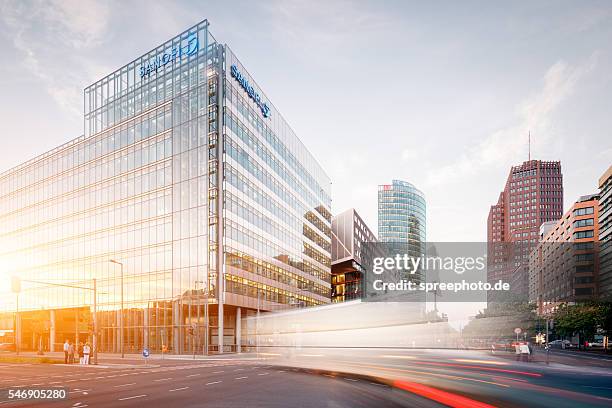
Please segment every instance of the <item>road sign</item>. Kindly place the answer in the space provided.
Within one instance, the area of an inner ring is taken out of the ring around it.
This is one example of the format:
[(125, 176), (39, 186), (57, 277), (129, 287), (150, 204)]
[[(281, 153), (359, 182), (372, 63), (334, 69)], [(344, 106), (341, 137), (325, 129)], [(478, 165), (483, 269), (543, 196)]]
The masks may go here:
[(144, 358), (148, 358), (150, 354), (149, 350), (146, 348), (144, 349), (143, 350), (142, 354)]
[(522, 332), (521, 328), (515, 328), (514, 331), (514, 333), (518, 335), (519, 334)]

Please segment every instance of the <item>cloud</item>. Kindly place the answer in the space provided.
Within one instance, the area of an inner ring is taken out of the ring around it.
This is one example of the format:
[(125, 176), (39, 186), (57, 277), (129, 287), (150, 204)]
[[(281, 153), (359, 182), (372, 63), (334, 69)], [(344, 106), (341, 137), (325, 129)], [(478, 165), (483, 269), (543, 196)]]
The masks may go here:
[(314, 0), (310, 1), (290, 0), (270, 2), (266, 7), (271, 17), (270, 23), (277, 34), (274, 38), (284, 42), (288, 48), (304, 59), (311, 58), (325, 52), (334, 54), (334, 62), (338, 60), (338, 51), (343, 49), (343, 45), (352, 46), (356, 41), (356, 36), (363, 38), (375, 31), (385, 29), (392, 25), (392, 16), (382, 12), (383, 8), (379, 7), (366, 9), (364, 5), (358, 5), (350, 1), (340, 1)]
[(21, 68), (42, 83), (49, 95), (66, 111), (72, 115), (82, 116), (82, 89), (88, 81), (91, 72), (97, 70), (96, 66), (86, 58), (77, 58), (86, 50), (101, 44), (108, 27), (110, 12), (109, 3), (98, 3), (92, 0), (56, 0), (51, 2), (37, 1), (32, 2), (10, 1), (3, 2), (0, 6), (1, 15), (0, 19), (7, 37), (12, 39), (12, 44), (19, 56), (17, 61)]
[(541, 89), (528, 97), (517, 106), (516, 120), (513, 125), (495, 131), (479, 143), (473, 148), (465, 148), (463, 154), (450, 164), (433, 169), (429, 174), (428, 183), (434, 185), (461, 179), (475, 175), (494, 167), (508, 167), (516, 162), (516, 157), (527, 157), (527, 137), (530, 131), (533, 137), (532, 142), (532, 149), (549, 144), (554, 135), (553, 128), (551, 121), (557, 108), (571, 96), (579, 82), (596, 67), (599, 56), (599, 52), (595, 52), (580, 64), (573, 66), (564, 61), (558, 61), (549, 68), (543, 76)]

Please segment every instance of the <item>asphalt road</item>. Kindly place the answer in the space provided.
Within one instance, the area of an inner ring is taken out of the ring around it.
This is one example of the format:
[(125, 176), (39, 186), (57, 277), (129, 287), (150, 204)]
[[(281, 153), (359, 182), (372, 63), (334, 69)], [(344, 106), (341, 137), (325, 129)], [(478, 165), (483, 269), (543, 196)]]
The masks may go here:
[(612, 366), (607, 359), (596, 361), (571, 359), (572, 364), (544, 363), (541, 359), (534, 362), (515, 361), (513, 354), (460, 350), (367, 349), (343, 348), (295, 348), (283, 349), (263, 348), (259, 354), (247, 354), (192, 360), (187, 356), (169, 356), (164, 361), (153, 355), (148, 366), (144, 367), (142, 358), (120, 359), (113, 356), (103, 357), (99, 367), (33, 364), (29, 365), (0, 363), (0, 388), (33, 386), (40, 387), (67, 386), (70, 400), (53, 402), (11, 402), (0, 394), (0, 406), (67, 407), (71, 408), (140, 406), (163, 407), (341, 407), (415, 407), (448, 406), (465, 408), (518, 407), (612, 407)]
[(0, 400), (0, 407), (69, 407), (74, 408), (95, 407), (216, 407), (386, 407), (436, 407), (440, 405), (422, 397), (377, 383), (353, 378), (334, 377), (272, 367), (253, 360), (188, 361), (168, 360), (162, 362), (156, 361), (146, 369), (138, 359), (138, 366), (114, 365), (95, 367), (84, 366), (0, 364), (0, 389), (19, 387), (49, 387), (66, 386), (69, 390), (69, 399), (61, 401), (8, 401), (5, 393)]
[[(460, 350), (360, 349), (332, 348), (303, 348), (290, 351), (271, 349), (265, 352), (274, 363), (288, 366), (330, 370), (339, 373), (357, 373), (384, 378), (409, 391), (435, 399), (437, 393), (441, 393), (439, 401), (450, 401), (444, 392), (468, 398), (497, 407), (569, 407), (612, 407), (612, 364), (607, 364), (602, 367), (590, 366), (585, 363), (570, 365), (554, 363), (547, 365), (543, 362), (517, 362), (512, 354), (500, 353), (493, 355), (489, 352)], [(421, 383), (434, 389), (424, 392), (415, 387)]]

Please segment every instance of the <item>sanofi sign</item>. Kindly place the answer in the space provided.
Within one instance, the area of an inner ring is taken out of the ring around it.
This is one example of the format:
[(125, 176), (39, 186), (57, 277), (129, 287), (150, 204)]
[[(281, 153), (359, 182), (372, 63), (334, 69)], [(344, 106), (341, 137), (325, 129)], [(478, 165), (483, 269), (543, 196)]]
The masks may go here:
[(270, 117), (271, 113), (269, 106), (264, 102), (261, 97), (249, 83), (245, 76), (241, 73), (236, 65), (231, 65), (231, 76), (235, 78), (242, 87), (253, 101), (257, 104), (261, 111), (264, 118)]
[(185, 40), (186, 44), (184, 46), (182, 41), (180, 44), (171, 48), (147, 62), (140, 67), (140, 74), (141, 78), (149, 77), (152, 72), (157, 72), (159, 68), (164, 67), (165, 65), (183, 57), (192, 55), (198, 52), (199, 48), (199, 42), (197, 34), (193, 33)]

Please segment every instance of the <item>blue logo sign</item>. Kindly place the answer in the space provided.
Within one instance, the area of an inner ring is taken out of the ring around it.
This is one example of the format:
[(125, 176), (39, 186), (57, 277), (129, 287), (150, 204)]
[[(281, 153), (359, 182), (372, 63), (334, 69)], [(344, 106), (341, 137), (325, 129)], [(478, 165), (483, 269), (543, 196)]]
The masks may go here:
[(141, 78), (148, 77), (153, 72), (157, 72), (159, 68), (164, 67), (165, 65), (183, 57), (192, 55), (198, 52), (199, 48), (199, 42), (197, 34), (193, 33), (186, 39), (187, 43), (185, 46), (179, 45), (172, 48), (147, 62), (140, 67), (140, 74)]
[(144, 358), (148, 358), (150, 354), (149, 350), (146, 348), (144, 349), (143, 350), (142, 354)]
[(235, 78), (253, 101), (256, 103), (261, 110), (263, 117), (266, 118), (270, 117), (271, 113), (269, 106), (264, 102), (263, 102), (261, 97), (254, 89), (249, 83), (245, 76), (239, 71), (236, 65), (231, 65), (231, 76)]

